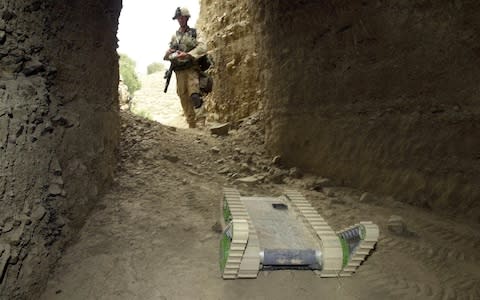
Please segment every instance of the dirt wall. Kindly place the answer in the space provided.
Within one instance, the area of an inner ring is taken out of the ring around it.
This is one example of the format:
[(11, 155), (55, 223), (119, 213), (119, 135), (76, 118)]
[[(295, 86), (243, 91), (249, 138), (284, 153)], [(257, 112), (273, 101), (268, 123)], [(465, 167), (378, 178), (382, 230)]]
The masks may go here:
[(257, 22), (254, 2), (246, 1), (218, 0), (202, 0), (200, 16), (197, 26), (199, 33), (204, 39), (215, 66), (209, 71), (214, 80), (214, 87), (212, 93), (208, 96), (206, 106), (210, 114), (210, 118), (217, 121), (234, 121), (246, 117), (262, 108), (263, 88), (259, 83), (263, 82), (264, 72), (260, 69), (258, 60), (260, 52), (258, 36), (261, 28), (256, 26)]
[[(253, 83), (228, 75), (228, 60), (219, 61), (217, 77), (224, 81), (212, 94), (219, 103), (224, 103), (232, 90), (260, 89), (266, 118), (266, 142), (272, 154), (280, 154), (289, 165), (294, 165), (332, 178), (338, 182), (362, 188), (421, 206), (466, 215), (480, 221), (480, 155), (479, 104), (480, 88), (478, 84), (480, 56), (480, 4), (476, 1), (461, 0), (453, 1), (333, 1), (236, 1), (248, 9), (240, 13), (228, 7), (224, 20), (235, 20), (242, 14), (248, 15), (243, 19), (252, 20), (251, 29), (242, 41), (256, 41), (242, 44), (243, 57), (255, 49), (257, 54), (255, 67), (261, 67), (253, 76)], [(212, 26), (218, 30), (207, 31), (211, 39), (219, 38), (228, 26), (236, 26), (237, 20)], [(214, 48), (218, 56), (230, 57), (236, 53), (231, 45), (219, 43)], [(208, 21), (214, 24), (217, 19), (209, 9), (201, 8), (208, 13)], [(248, 71), (248, 67), (239, 64), (236, 74)], [(216, 5), (213, 1), (202, 1), (203, 6)], [(230, 107), (230, 111), (240, 110), (236, 103)]]
[(44, 285), (53, 263), (58, 259), (63, 247), (81, 223), (90, 206), (110, 183), (116, 163), (116, 149), (119, 137), (118, 102), (117, 90), (118, 76), (118, 63), (116, 51), (116, 32), (121, 1), (100, 0), (64, 1), (2, 0), (0, 4), (0, 222), (0, 299), (34, 299)]

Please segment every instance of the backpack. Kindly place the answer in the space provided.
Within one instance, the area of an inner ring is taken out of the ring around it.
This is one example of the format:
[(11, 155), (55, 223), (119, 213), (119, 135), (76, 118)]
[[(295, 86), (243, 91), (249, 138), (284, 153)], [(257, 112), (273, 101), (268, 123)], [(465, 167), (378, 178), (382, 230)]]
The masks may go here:
[(212, 60), (210, 56), (211, 55), (206, 54), (200, 57), (199, 57), (197, 61), (201, 71), (205, 71), (209, 69), (213, 63), (212, 64)]
[(203, 94), (206, 94), (210, 93), (213, 89), (213, 80), (211, 76), (205, 72), (204, 71), (200, 71), (202, 72), (199, 72), (199, 83), (200, 89)]
[(213, 88), (213, 79), (206, 71), (213, 65), (213, 61), (210, 56), (211, 55), (206, 54), (202, 56), (197, 60), (200, 70), (199, 75), (200, 91), (205, 95), (211, 92)]

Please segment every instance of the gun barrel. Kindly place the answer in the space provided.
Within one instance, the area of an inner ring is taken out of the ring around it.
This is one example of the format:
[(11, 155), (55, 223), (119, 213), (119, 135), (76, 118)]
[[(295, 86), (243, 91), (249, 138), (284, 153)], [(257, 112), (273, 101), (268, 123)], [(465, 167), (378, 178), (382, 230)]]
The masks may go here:
[(171, 64), (169, 70), (167, 70), (164, 77), (166, 80), (165, 88), (164, 89), (164, 93), (167, 93), (168, 88), (173, 71), (173, 64)]

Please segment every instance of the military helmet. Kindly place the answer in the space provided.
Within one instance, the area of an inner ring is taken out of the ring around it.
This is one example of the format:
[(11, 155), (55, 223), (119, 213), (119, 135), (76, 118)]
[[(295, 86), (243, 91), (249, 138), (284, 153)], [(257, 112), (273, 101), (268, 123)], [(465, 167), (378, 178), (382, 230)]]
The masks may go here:
[(172, 19), (174, 20), (181, 16), (191, 17), (188, 9), (184, 7), (177, 7), (174, 17)]

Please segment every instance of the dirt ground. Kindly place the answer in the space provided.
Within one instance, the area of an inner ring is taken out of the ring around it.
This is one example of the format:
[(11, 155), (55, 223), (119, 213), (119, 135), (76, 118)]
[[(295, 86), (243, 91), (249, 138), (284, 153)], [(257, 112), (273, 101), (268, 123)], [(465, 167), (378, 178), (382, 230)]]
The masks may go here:
[[(66, 251), (50, 280), (42, 299), (393, 299), (480, 299), (480, 227), (463, 222), (461, 217), (435, 215), (427, 211), (396, 202), (391, 198), (377, 196), (367, 201), (360, 201), (360, 196), (365, 192), (334, 184), (319, 177), (273, 164), (263, 149), (263, 131), (260, 116), (253, 116), (244, 120), (225, 137), (212, 136), (207, 129), (188, 129), (171, 127), (122, 112), (122, 125), (121, 160), (118, 165), (114, 186), (100, 201), (86, 222), (77, 239)], [(220, 278), (218, 249), (220, 235), (218, 231), (219, 207), (223, 187), (235, 187), (244, 195), (280, 195), (284, 189), (295, 189), (304, 194), (336, 231), (363, 220), (370, 220), (379, 225), (381, 233), (376, 249), (352, 278), (326, 279), (320, 278), (310, 271), (278, 271), (260, 272), (257, 279), (225, 281)], [(386, 229), (390, 215), (401, 215), (408, 229), (407, 234), (397, 235)], [(242, 183), (241, 178), (257, 174), (258, 181), (253, 184)]]

